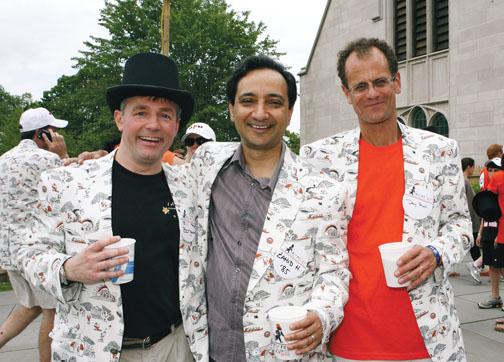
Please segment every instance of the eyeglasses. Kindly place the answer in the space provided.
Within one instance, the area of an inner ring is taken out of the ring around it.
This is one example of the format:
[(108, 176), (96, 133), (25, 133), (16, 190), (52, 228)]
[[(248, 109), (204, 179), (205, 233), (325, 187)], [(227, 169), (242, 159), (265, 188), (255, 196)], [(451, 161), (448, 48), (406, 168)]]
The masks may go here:
[(198, 145), (201, 145), (211, 140), (209, 140), (202, 137), (197, 137), (199, 138), (187, 138), (184, 140), (184, 144), (186, 147), (190, 147), (194, 145), (195, 141)]
[[(391, 85), (396, 79), (396, 75), (389, 77), (381, 77), (374, 80), (371, 83), (374, 89), (378, 90), (382, 90)], [(369, 82), (361, 82), (349, 88), (350, 93), (355, 96), (363, 95), (369, 91)]]

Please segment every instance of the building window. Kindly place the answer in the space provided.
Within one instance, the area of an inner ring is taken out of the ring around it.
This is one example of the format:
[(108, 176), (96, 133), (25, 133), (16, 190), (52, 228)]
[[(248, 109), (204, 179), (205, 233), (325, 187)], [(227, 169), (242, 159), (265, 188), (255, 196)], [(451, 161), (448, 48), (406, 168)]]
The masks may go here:
[(412, 111), (410, 117), (411, 121), (411, 125), (416, 128), (422, 129), (426, 127), (427, 125), (427, 120), (426, 115), (422, 108), (418, 107), (415, 107)]
[(407, 60), (407, 59), (428, 54), (437, 51), (449, 48), (449, 15), (448, 0), (394, 0), (394, 43), (396, 55), (399, 61)]
[(431, 128), (432, 126), (434, 132), (443, 136), (448, 137), (449, 135), (449, 128), (447, 120), (444, 115), (440, 113), (436, 113), (432, 118), (431, 123)]
[(407, 20), (406, 5), (406, 0), (396, 0), (395, 3), (394, 13), (395, 35), (395, 50), (396, 56), (399, 61), (406, 60), (407, 56), (407, 42), (406, 44), (407, 36), (407, 25), (406, 18)]
[(433, 3), (433, 44), (433, 50), (437, 51), (449, 48), (449, 27), (448, 0), (434, 0)]
[(416, 0), (414, 3), (412, 20), (412, 43), (413, 57), (424, 55), (427, 53), (427, 28), (426, 5), (426, 0), (420, 1)]

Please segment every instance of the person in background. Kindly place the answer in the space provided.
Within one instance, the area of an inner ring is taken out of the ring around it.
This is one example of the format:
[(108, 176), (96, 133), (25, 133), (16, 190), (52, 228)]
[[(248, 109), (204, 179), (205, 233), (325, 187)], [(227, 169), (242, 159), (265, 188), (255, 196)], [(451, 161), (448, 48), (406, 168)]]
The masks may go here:
[[(475, 193), (472, 187), (469, 179), (474, 173), (475, 162), (473, 158), (466, 157), (461, 160), (462, 168), (464, 174), (465, 190), (472, 224), (474, 241), (476, 240), (479, 232), (480, 224), (480, 218), (475, 211), (472, 204)], [(482, 263), (481, 251), (479, 246), (475, 244), (470, 250), (470, 252), (473, 262), (469, 262), (467, 265), (471, 276), (477, 284), (481, 284), (480, 271)]]
[(186, 148), (185, 162), (189, 162), (190, 161), (195, 151), (203, 144), (210, 141), (216, 141), (216, 136), (214, 131), (209, 125), (205, 123), (197, 122), (188, 127), (182, 139), (182, 141)]
[[(379, 360), (441, 362), (467, 360), (452, 288), (448, 276), (454, 265), (461, 262), (472, 245), (473, 238), (465, 193), (458, 146), (455, 141), (433, 133), (403, 125), (397, 120), (396, 97), (401, 91), (401, 77), (394, 51), (385, 41), (373, 38), (362, 38), (349, 43), (339, 54), (337, 67), (343, 93), (357, 115), (358, 127), (303, 146), (299, 155), (347, 186), (350, 196), (348, 213), (352, 215), (348, 228), (348, 247), (351, 275), (349, 300), (345, 308), (343, 321), (333, 334), (330, 344), (330, 352), (336, 356), (336, 361)], [(404, 288), (389, 288), (386, 284), (378, 245), (396, 241), (414, 244), (399, 260), (395, 274)]]
[[(490, 176), (488, 170), (487, 165), (492, 159), (497, 158), (501, 158), (504, 154), (503, 149), (503, 145), (497, 143), (493, 143), (487, 147), (486, 154), (488, 159), (485, 163), (485, 165), (481, 171), (479, 180), (480, 190), (485, 191), (490, 181)], [(482, 220), (480, 224), (478, 235), (474, 241), (474, 244), (481, 247), (481, 236), (483, 233), (483, 227), (488, 228), (496, 228), (492, 233), (497, 233), (497, 221), (487, 222)], [(490, 268), (485, 269), (485, 265), (486, 265), (483, 261), (483, 256), (478, 260), (476, 262), (476, 266), (481, 264), (480, 271), (480, 276), (490, 276)]]
[[(504, 307), (502, 307), (502, 300), (500, 297), (500, 277), (504, 272), (504, 228), (502, 227), (504, 224), (504, 215), (500, 216), (497, 234), (494, 240), (493, 245), (489, 242), (486, 249), (483, 250), (483, 256), (486, 250), (490, 250), (490, 252), (493, 256), (493, 266), (490, 266), (490, 280), (492, 299), (499, 301), (502, 309), (504, 312)], [(500, 159), (501, 171), (495, 173), (490, 177), (490, 181), (488, 185), (488, 190), (497, 194), (497, 199), (499, 203), (499, 208), (504, 211), (504, 171), (502, 171), (504, 158), (504, 154)], [(494, 329), (498, 332), (504, 332), (504, 318), (500, 318), (495, 321), (495, 325)], [(487, 303), (494, 305), (499, 305), (498, 301), (497, 303)], [(490, 170), (490, 165), (487, 165), (488, 169)]]
[[(483, 264), (489, 266), (489, 272), (491, 288), (491, 297), (478, 303), (478, 307), (482, 309), (502, 308), (503, 304), (499, 288), (500, 277), (504, 270), (504, 228), (498, 227), (504, 223), (504, 217), (502, 216), (498, 221), (490, 222), (483, 220), (478, 236), (476, 240), (477, 245), (482, 247), (483, 251)], [(488, 183), (485, 188), (494, 193), (498, 194), (499, 209), (504, 210), (504, 171), (502, 171), (502, 158), (497, 157), (490, 160), (486, 166), (488, 177)]]
[[(500, 158), (504, 155), (503, 146), (502, 144), (493, 144), (489, 145), (486, 151), (488, 161), (487, 162), (487, 163), (491, 160), (495, 158)], [(479, 182), (480, 186), (480, 190), (483, 191), (487, 188), (490, 178), (488, 172), (488, 170), (485, 163), (485, 167), (481, 170)]]
[(61, 166), (64, 158), (68, 157), (66, 145), (63, 137), (56, 130), (67, 126), (67, 121), (56, 119), (46, 108), (32, 108), (22, 114), (19, 121), (21, 140), (17, 146), (0, 156), (0, 266), (7, 270), (10, 282), (21, 306), (8, 316), (0, 328), (0, 348), (24, 330), (36, 317), (42, 313), (42, 319), (39, 332), (39, 353), (40, 361), (49, 361), (51, 357), (51, 340), (49, 334), (53, 327), (54, 318), (55, 298), (29, 284), (20, 273), (19, 268), (13, 259), (17, 243), (25, 238), (32, 215), (33, 209), (37, 201), (37, 185), (40, 180), (40, 175), (43, 171)]
[(185, 161), (183, 157), (180, 157), (180, 155), (176, 153), (169, 150), (167, 150), (164, 154), (162, 160), (163, 162), (168, 164), (171, 165), (181, 165), (185, 163)]

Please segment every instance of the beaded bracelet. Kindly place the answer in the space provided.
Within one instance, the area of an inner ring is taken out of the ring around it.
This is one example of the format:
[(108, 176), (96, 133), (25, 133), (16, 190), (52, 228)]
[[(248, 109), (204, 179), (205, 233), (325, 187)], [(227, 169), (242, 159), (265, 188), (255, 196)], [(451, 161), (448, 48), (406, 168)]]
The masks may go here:
[(439, 266), (441, 263), (441, 256), (439, 252), (435, 247), (431, 245), (427, 245), (426, 247), (430, 249), (433, 253), (435, 257), (436, 261), (436, 265)]

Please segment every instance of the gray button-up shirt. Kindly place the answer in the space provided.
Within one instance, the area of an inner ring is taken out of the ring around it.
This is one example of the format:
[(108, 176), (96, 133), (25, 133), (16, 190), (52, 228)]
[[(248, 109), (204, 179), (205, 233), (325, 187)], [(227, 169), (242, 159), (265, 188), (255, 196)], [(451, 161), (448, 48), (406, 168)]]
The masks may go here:
[(244, 301), (257, 249), (267, 212), (283, 161), (286, 146), (282, 144), (281, 158), (271, 179), (253, 177), (245, 164), (241, 145), (224, 165), (216, 178), (212, 188), (209, 223), (210, 231), (206, 279), (207, 291), (210, 357), (217, 362), (244, 361), (246, 357), (243, 330)]

